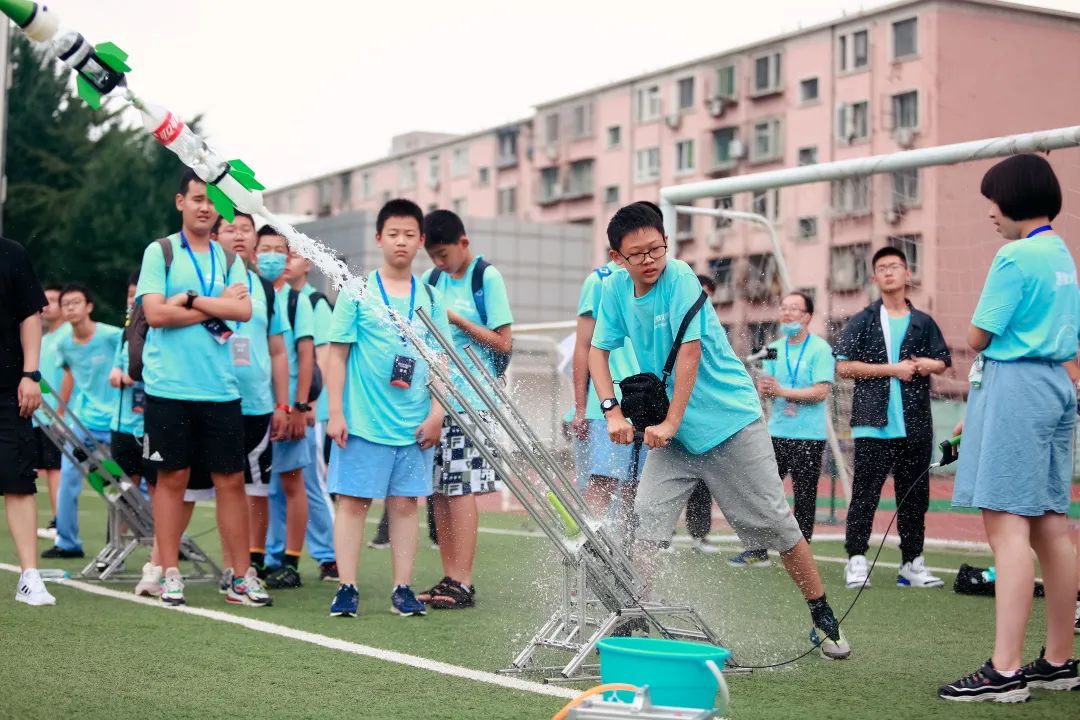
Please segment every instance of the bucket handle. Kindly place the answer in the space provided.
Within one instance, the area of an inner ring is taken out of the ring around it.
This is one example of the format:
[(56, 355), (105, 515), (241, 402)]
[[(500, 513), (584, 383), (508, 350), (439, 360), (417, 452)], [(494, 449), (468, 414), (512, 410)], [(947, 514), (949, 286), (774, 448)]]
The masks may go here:
[(721, 670), (715, 661), (710, 659), (705, 661), (705, 665), (714, 676), (717, 682), (721, 700), (717, 708), (720, 714), (724, 714), (728, 707), (730, 698), (727, 685)]

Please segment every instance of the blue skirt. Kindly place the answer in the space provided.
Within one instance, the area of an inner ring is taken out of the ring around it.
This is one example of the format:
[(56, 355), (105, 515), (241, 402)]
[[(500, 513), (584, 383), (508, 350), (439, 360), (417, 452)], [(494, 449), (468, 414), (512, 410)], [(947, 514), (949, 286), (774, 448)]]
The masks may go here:
[(1048, 512), (1066, 514), (1069, 508), (1072, 476), (1072, 443), (1077, 414), (1076, 392), (1064, 367), (1057, 363), (1042, 361), (999, 362), (987, 359), (980, 387), (972, 388), (968, 400), (952, 506), (987, 509), (1025, 516), (1040, 516)]

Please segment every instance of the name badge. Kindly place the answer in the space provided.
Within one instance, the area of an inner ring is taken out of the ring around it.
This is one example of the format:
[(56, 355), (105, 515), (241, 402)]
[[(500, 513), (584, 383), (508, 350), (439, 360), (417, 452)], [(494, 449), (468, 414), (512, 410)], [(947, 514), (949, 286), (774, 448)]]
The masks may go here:
[(226, 344), (234, 332), (229, 328), (225, 322), (217, 318), (209, 318), (201, 323), (203, 326), (219, 344)]
[(132, 412), (139, 414), (144, 413), (146, 401), (146, 395), (144, 383), (139, 382), (134, 384), (132, 387), (132, 399), (131, 408)]
[(232, 336), (230, 341), (233, 366), (251, 366), (250, 343), (250, 338), (241, 336)]
[(396, 387), (406, 389), (410, 388), (415, 370), (416, 360), (411, 357), (398, 355), (394, 359), (390, 381), (390, 385)]

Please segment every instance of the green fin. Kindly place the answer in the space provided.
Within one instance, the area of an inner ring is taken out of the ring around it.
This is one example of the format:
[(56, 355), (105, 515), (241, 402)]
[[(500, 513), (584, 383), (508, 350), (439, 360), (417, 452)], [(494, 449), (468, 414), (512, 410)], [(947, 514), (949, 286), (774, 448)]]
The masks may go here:
[(119, 465), (111, 458), (103, 459), (102, 466), (115, 478), (119, 478), (123, 476), (123, 471)]
[(113, 70), (119, 72), (131, 72), (131, 67), (126, 64), (128, 54), (112, 42), (104, 42), (96, 45), (95, 50), (99, 58)]
[(241, 160), (229, 160), (230, 170), (230, 174), (243, 188), (251, 190), (264, 190), (265, 186), (255, 179), (254, 171), (248, 165)]
[(213, 185), (207, 185), (207, 195), (216, 209), (223, 218), (231, 223), (235, 218), (235, 213), (233, 203), (220, 189)]
[(87, 474), (87, 481), (94, 490), (100, 494), (104, 494), (106, 483), (105, 479), (95, 470)]
[(99, 92), (86, 80), (80, 75), (76, 75), (77, 94), (82, 99), (93, 109), (100, 109), (101, 105), (101, 97)]

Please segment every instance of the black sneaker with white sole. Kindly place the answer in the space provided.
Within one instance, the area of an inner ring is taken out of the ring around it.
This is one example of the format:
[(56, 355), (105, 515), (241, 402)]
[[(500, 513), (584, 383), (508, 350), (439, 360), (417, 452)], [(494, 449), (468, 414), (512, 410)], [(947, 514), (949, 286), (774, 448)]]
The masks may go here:
[(1070, 659), (1060, 666), (1056, 666), (1045, 660), (1045, 647), (1038, 658), (1024, 667), (1022, 671), (1027, 680), (1029, 687), (1033, 688), (1051, 690), (1080, 691), (1080, 672), (1077, 659)]
[(962, 702), (979, 702), (983, 701), (1005, 703), (1021, 703), (1030, 699), (1030, 693), (1024, 672), (1020, 671), (1009, 677), (1003, 676), (994, 669), (992, 662), (988, 660), (984, 666), (974, 673), (940, 688), (938, 694), (941, 699)]

